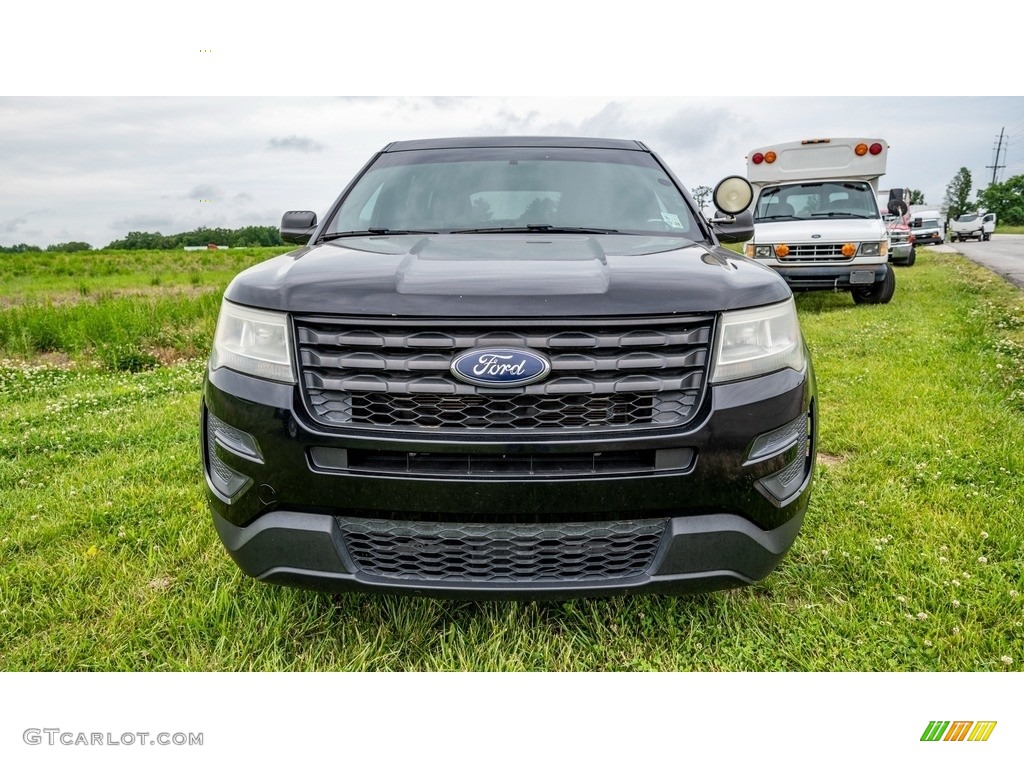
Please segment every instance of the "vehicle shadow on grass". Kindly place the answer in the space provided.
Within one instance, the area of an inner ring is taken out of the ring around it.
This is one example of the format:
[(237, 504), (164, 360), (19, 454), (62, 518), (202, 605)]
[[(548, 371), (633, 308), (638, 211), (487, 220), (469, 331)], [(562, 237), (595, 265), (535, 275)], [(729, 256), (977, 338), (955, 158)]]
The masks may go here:
[(848, 291), (810, 291), (796, 293), (795, 297), (798, 313), (806, 315), (822, 315), (837, 312), (845, 312), (857, 310), (858, 308)]
[[(311, 597), (308, 603), (313, 612), (332, 614), (328, 641), (346, 645), (344, 657), (360, 659), (364, 670), (564, 671), (639, 670), (689, 668), (695, 655), (714, 646), (713, 633), (728, 612), (726, 606), (738, 599), (735, 590), (679, 596), (638, 595), (554, 601), (472, 601), (362, 594), (322, 595)], [(360, 648), (350, 644), (357, 636), (364, 645)]]

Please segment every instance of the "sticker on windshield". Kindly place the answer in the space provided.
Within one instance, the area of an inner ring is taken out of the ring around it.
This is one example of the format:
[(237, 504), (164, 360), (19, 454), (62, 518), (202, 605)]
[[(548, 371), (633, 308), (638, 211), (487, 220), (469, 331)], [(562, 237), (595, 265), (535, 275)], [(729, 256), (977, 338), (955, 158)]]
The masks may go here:
[(662, 211), (661, 216), (665, 223), (669, 226), (676, 229), (682, 229), (683, 225), (678, 216), (678, 215)]

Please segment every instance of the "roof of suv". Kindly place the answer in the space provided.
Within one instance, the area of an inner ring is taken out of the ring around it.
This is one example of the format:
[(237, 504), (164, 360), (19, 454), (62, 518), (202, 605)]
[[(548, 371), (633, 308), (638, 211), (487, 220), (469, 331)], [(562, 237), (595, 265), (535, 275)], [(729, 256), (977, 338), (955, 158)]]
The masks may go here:
[(430, 149), (442, 149), (483, 147), (533, 147), (613, 149), (639, 151), (648, 151), (646, 146), (639, 141), (595, 138), (570, 137), (514, 136), (501, 136), (497, 137), (467, 137), (398, 141), (389, 143), (382, 151), (389, 152)]

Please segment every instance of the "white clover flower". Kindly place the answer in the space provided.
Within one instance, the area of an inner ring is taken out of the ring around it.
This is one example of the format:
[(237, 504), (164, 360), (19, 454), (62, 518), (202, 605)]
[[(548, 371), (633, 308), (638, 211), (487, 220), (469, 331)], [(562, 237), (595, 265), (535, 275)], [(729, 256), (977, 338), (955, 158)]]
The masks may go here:
[(926, 647), (932, 647), (933, 643), (929, 640), (925, 639), (922, 644)]
[(1009, 592), (1009, 596), (1013, 598), (1017, 598), (1019, 594), (1017, 590), (1010, 590)]
[(1007, 655), (1003, 655), (1000, 660), (1003, 664), (1007, 666), (1012, 665), (1013, 661), (1012, 657)]
[(897, 601), (901, 603), (906, 603), (907, 599), (906, 597), (902, 595), (898, 595), (896, 598)]
[(981, 531), (980, 535), (983, 540), (988, 538), (989, 534), (985, 531)]
[(987, 564), (987, 558), (984, 556), (982, 556), (978, 558), (977, 562), (981, 564)]
[(953, 600), (951, 605), (955, 608), (959, 608), (961, 604), (959, 600)]
[(927, 613), (922, 611), (917, 614), (917, 619), (922, 621), (928, 618), (928, 614)]
[(961, 583), (959, 580), (954, 579), (951, 583), (953, 587), (959, 587)]

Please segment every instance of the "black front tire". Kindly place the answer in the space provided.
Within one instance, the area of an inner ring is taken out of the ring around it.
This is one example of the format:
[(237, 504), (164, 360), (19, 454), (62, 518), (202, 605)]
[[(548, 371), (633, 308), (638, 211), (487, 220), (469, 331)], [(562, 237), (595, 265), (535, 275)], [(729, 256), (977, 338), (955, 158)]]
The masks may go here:
[(855, 304), (886, 304), (890, 302), (894, 294), (895, 288), (895, 272), (891, 265), (887, 264), (885, 276), (883, 280), (868, 287), (851, 289), (852, 296)]

